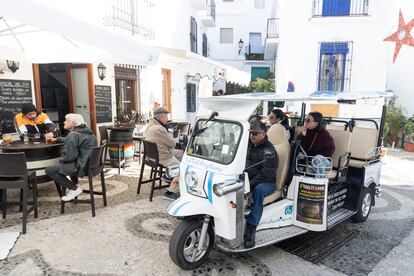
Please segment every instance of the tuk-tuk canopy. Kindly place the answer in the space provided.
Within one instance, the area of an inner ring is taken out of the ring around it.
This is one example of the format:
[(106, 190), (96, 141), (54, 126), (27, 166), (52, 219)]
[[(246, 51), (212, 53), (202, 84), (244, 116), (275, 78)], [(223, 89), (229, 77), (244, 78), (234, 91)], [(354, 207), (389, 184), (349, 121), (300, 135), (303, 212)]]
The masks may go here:
[(211, 112), (214, 111), (218, 112), (220, 117), (225, 118), (230, 118), (236, 120), (244, 121), (248, 119), (261, 101), (286, 101), (290, 102), (294, 101), (298, 102), (313, 101), (348, 101), (364, 99), (379, 98), (387, 98), (391, 93), (378, 91), (360, 92), (342, 92), (322, 91), (318, 91), (310, 94), (288, 93), (262, 92), (258, 92), (241, 94), (237, 94), (221, 96), (214, 96), (198, 99), (200, 102), (197, 115), (200, 116), (210, 116)]

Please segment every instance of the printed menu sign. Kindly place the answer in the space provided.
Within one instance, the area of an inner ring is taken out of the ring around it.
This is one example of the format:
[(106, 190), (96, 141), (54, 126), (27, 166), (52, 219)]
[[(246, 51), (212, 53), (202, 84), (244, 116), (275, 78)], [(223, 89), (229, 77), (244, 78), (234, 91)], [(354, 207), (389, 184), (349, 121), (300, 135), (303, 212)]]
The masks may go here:
[(97, 123), (112, 122), (112, 109), (111, 90), (111, 86), (95, 85), (95, 95), (96, 115), (96, 119)]
[(24, 103), (32, 103), (31, 80), (18, 80), (0, 79), (0, 126), (4, 133), (15, 132), (14, 123), (14, 119), (15, 115), (21, 112), (21, 108)]
[(297, 220), (305, 223), (314, 224), (323, 224), (323, 215), (325, 192), (325, 185), (321, 185), (299, 182), (299, 187), (297, 203)]

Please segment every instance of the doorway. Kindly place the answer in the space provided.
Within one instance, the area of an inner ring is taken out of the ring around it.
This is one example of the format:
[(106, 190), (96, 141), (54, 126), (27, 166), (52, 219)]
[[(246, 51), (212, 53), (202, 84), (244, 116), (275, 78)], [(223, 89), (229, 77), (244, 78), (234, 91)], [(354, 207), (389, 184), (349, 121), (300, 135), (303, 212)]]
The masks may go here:
[(40, 102), (37, 98), (37, 104), (40, 109), (48, 115), (49, 119), (59, 126), (60, 129), (63, 130), (63, 123), (65, 119), (65, 115), (70, 112), (69, 94), (67, 73), (68, 71), (68, 64), (62, 63), (56, 64), (39, 64), (38, 68), (40, 91)]
[(52, 63), (54, 64), (33, 64), (34, 79), (36, 100), (37, 107), (47, 114), (51, 121), (58, 125), (63, 135), (67, 134), (63, 127), (63, 123), (65, 119), (65, 115), (69, 113), (80, 113), (89, 127), (96, 133), (95, 121), (96, 123), (95, 112), (95, 106), (93, 94), (93, 85), (92, 64), (87, 64)]
[(167, 108), (170, 113), (172, 112), (171, 97), (171, 70), (166, 69), (162, 69), (162, 91), (163, 103)]

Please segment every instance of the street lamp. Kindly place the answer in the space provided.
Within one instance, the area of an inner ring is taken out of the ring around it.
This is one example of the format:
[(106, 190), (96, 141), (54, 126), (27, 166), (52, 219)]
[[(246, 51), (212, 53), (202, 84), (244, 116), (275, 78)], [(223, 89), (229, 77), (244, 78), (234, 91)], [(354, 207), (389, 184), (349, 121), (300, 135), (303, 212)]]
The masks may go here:
[(97, 66), (98, 74), (99, 77), (102, 81), (106, 76), (106, 66), (101, 63)]
[(10, 70), (14, 73), (19, 69), (19, 62), (10, 60), (7, 60), (7, 65)]
[(238, 43), (239, 50), (238, 52), (239, 56), (244, 46), (244, 43), (242, 39), (240, 39)]

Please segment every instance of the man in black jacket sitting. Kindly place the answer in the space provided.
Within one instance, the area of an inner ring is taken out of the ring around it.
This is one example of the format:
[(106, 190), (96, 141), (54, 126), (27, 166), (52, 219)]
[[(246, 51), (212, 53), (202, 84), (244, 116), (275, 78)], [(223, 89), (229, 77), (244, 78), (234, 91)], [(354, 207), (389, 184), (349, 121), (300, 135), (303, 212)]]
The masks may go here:
[(247, 216), (246, 221), (247, 222), (244, 243), (245, 248), (250, 248), (255, 246), (255, 238), (256, 228), (260, 221), (263, 210), (263, 201), (265, 197), (273, 193), (276, 188), (276, 172), (278, 164), (278, 157), (274, 146), (269, 142), (266, 134), (267, 128), (265, 124), (258, 122), (253, 122), (250, 128), (250, 141), (248, 149), (246, 164), (247, 172), (248, 174), (253, 201), (250, 214)]
[[(97, 140), (95, 136), (92, 132), (86, 125), (83, 118), (80, 114), (76, 114), (72, 113), (65, 116), (64, 128), (70, 132), (65, 138), (59, 137), (56, 141), (64, 143), (64, 149), (59, 165), (47, 167), (45, 170), (46, 174), (58, 184), (69, 189), (67, 195), (61, 197), (63, 201), (68, 201), (72, 200), (82, 193), (82, 188), (77, 185), (78, 181), (78, 177), (86, 176), (88, 172), (88, 163), (90, 155), (93, 149), (97, 144)], [(66, 177), (68, 176), (72, 179), (70, 180)]]

